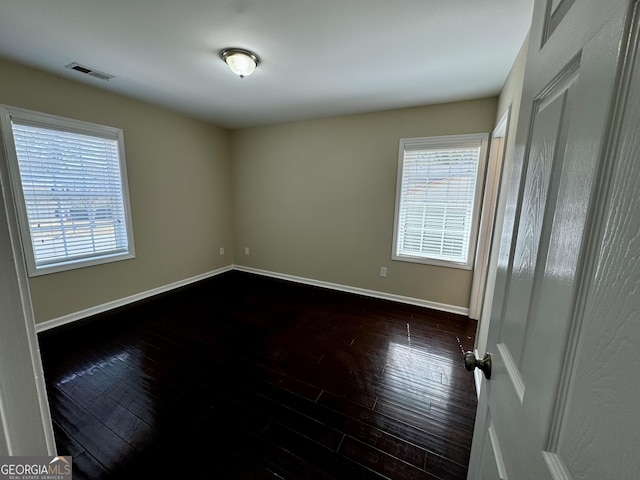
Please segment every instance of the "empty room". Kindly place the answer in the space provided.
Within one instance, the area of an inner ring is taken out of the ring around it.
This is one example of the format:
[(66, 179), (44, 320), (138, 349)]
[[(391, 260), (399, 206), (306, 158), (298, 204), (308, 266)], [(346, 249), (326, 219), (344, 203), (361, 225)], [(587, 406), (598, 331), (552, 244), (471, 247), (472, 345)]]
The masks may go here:
[(349, 1), (225, 0), (99, 2), (0, 0), (0, 424), (0, 473), (8, 478), (51, 478), (34, 473), (36, 463), (66, 479), (193, 478), (348, 479), (637, 479), (640, 418), (634, 357), (640, 342), (639, 167), (640, 84), (637, 48), (640, 43), (640, 7), (630, 0)]

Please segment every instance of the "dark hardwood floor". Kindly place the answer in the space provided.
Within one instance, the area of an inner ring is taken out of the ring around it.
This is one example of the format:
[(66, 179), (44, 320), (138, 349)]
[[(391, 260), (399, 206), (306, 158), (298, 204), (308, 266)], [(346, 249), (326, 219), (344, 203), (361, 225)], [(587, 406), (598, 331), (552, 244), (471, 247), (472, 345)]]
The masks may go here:
[(473, 376), (463, 368), (463, 351), (472, 350), (476, 323), (464, 317), (237, 272), (229, 272), (210, 280), (81, 322), (42, 333), (39, 338), (58, 453), (72, 455), (74, 478), (95, 480), (111, 478), (242, 479), (465, 479), (476, 407)]

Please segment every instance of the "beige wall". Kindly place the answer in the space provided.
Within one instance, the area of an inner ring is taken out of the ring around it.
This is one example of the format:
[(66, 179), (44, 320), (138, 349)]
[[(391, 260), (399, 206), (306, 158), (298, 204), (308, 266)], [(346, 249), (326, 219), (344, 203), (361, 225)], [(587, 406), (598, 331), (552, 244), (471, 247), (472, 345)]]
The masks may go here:
[[(166, 110), (0, 59), (0, 103), (122, 128), (124, 132), (136, 254), (135, 259), (31, 278), (30, 284), (37, 323), (57, 318), (196, 276), (235, 263), (244, 266), (464, 308), (468, 307), (471, 271), (391, 261), (391, 250), (399, 138), (482, 132), (489, 132), (494, 128), (498, 98), (492, 98), (265, 127), (228, 131)], [(380, 266), (388, 267), (388, 277), (379, 277)], [(225, 247), (226, 256), (219, 256), (219, 247)], [(244, 255), (244, 247), (250, 247), (250, 256)]]
[[(468, 307), (472, 272), (464, 270), (391, 261), (398, 146), (399, 138), (485, 132), (491, 132), (495, 124), (497, 98), (487, 99), (334, 118), (231, 131), (235, 253), (236, 264), (274, 272), (425, 300), (460, 307)], [(388, 277), (379, 277), (380, 266), (388, 267)], [(250, 248), (250, 256), (244, 255), (244, 247)]]
[[(229, 141), (228, 131), (156, 107), (9, 62), (0, 59), (0, 103), (121, 128), (124, 133), (136, 255), (135, 259), (36, 277), (29, 280), (37, 323), (163, 286), (232, 264), (232, 237)], [(225, 246), (227, 255), (219, 256), (219, 247)]]

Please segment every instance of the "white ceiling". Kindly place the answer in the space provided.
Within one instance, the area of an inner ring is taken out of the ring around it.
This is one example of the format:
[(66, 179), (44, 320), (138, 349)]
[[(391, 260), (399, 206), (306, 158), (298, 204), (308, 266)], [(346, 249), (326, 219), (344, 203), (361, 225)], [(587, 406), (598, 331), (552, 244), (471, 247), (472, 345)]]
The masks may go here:
[[(0, 56), (115, 92), (159, 104), (224, 127), (235, 128), (470, 99), (498, 94), (529, 28), (534, 0), (0, 0)], [(229, 46), (253, 50), (262, 60), (253, 76), (241, 79), (232, 74), (219, 57), (219, 51)], [(116, 76), (107, 82), (63, 68), (73, 62)]]

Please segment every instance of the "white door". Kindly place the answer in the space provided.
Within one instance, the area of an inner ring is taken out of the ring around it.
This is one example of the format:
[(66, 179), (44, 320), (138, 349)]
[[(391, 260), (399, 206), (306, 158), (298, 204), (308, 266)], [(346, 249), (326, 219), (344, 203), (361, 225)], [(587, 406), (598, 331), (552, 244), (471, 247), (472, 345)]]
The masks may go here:
[(635, 361), (640, 343), (640, 63), (637, 59), (639, 14), (635, 0), (536, 0), (511, 179), (500, 244), (487, 350), (492, 356), (492, 377), (482, 382), (469, 469), (469, 479), (640, 479), (640, 386)]
[(47, 399), (46, 390), (34, 322), (25, 264), (18, 232), (17, 220), (11, 197), (9, 175), (3, 146), (0, 140), (0, 456), (15, 455), (55, 455), (55, 444)]

